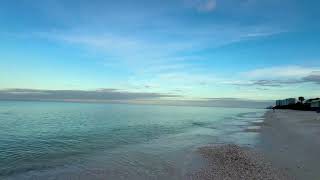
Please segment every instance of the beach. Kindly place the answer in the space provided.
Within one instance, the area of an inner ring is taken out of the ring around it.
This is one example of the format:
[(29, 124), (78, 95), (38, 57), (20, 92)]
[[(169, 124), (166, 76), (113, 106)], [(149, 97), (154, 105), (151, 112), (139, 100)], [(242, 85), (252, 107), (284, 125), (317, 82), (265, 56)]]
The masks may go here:
[(251, 123), (253, 128), (247, 127), (246, 133), (259, 133), (259, 142), (255, 147), (251, 147), (232, 145), (215, 145), (202, 148), (198, 151), (207, 159), (208, 166), (196, 174), (194, 179), (319, 179), (320, 175), (319, 166), (320, 158), (319, 154), (320, 150), (320, 115), (315, 112), (287, 110), (278, 110), (274, 111), (269, 111), (265, 113), (263, 122), (255, 122)]
[(320, 150), (320, 141), (319, 137), (320, 133), (320, 114), (312, 111), (277, 110), (274, 112), (270, 111), (265, 114), (265, 120), (260, 131), (261, 137), (261, 141), (258, 145), (258, 150), (264, 153), (266, 157), (272, 162), (275, 167), (286, 170), (290, 174), (299, 179), (319, 179), (320, 175), (319, 166), (320, 162), (320, 158), (319, 154)]
[(206, 165), (201, 157), (202, 153), (202, 147), (212, 144), (233, 144), (244, 145), (248, 144), (255, 145), (258, 139), (258, 134), (243, 132), (250, 123), (260, 119), (267, 110), (261, 109), (229, 108), (167, 106), (130, 105), (122, 104), (76, 103), (50, 102), (27, 102), (1, 101), (0, 106), (0, 179), (16, 180), (51, 179), (130, 179), (145, 180), (154, 179), (186, 179), (186, 175), (191, 174)]
[(151, 106), (112, 104), (38, 102), (0, 102), (1, 137), (0, 146), (0, 179), (16, 180), (37, 179), (142, 179), (194, 179), (231, 179), (318, 179), (319, 175), (318, 168), (320, 144), (318, 138), (320, 126), (319, 115), (314, 112), (290, 111), (284, 110), (268, 111), (264, 109), (189, 107)]

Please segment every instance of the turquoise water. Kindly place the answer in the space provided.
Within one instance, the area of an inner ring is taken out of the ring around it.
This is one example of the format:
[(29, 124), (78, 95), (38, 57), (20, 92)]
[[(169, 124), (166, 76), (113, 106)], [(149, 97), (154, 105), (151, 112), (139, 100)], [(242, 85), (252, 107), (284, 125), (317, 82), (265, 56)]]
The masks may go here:
[(193, 169), (198, 159), (194, 153), (197, 147), (217, 143), (234, 143), (250, 145), (254, 146), (259, 134), (242, 132), (250, 122), (256, 121), (266, 111), (259, 109), (225, 108), (203, 107), (150, 106), (144, 105), (108, 104), (42, 102), (14, 102), (0, 101), (0, 179), (103, 179), (107, 177), (111, 179), (176, 179), (182, 177)]

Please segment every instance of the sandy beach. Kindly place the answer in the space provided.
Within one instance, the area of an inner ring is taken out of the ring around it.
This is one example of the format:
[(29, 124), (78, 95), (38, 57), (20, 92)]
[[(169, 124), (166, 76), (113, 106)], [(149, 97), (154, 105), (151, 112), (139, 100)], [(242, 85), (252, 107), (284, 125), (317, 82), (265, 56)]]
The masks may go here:
[[(266, 180), (319, 179), (320, 175), (319, 168), (320, 136), (320, 114), (313, 112), (281, 110), (269, 111), (262, 109), (243, 109), (219, 108), (169, 107), (147, 106), (143, 107), (128, 105), (42, 103), (30, 102), (17, 103), (13, 102), (3, 103), (2, 109), (21, 106), (20, 111), (30, 113), (33, 117), (20, 118), (19, 113), (12, 113), (11, 108), (1, 114), (2, 126), (1, 136), (4, 143), (0, 143), (2, 160), (0, 162), (0, 179), (16, 180), (23, 179), (137, 179), (156, 179), (229, 180), (240, 180), (245, 179)], [(70, 117), (69, 124), (65, 124), (65, 129), (70, 130), (61, 137), (59, 129), (60, 124), (55, 122), (65, 122), (65, 117)], [(62, 107), (70, 110), (67, 114), (63, 111), (57, 116), (54, 112), (58, 112)], [(122, 117), (116, 120), (106, 121), (106, 117), (110, 119), (116, 115)], [(37, 110), (47, 105), (45, 113)], [(86, 116), (79, 116), (77, 112), (83, 112)], [(43, 122), (38, 124), (36, 129), (34, 122)], [(39, 137), (39, 129), (44, 131)], [(29, 112), (24, 109), (30, 106)], [(109, 108), (114, 111), (104, 111)]]
[(319, 137), (320, 133), (320, 115), (314, 112), (285, 110), (278, 110), (274, 112), (272, 110), (265, 113), (263, 122), (255, 122), (251, 124), (253, 128), (248, 127), (247, 133), (259, 133), (259, 142), (257, 146), (253, 148), (245, 147), (240, 147), (236, 145), (220, 145), (201, 148), (199, 151), (208, 162), (208, 166), (193, 176), (193, 179), (262, 179), (320, 179), (320, 173), (319, 169), (320, 159), (320, 141)]
[(315, 112), (288, 110), (277, 110), (274, 112), (270, 111), (265, 114), (265, 120), (260, 131), (261, 137), (261, 141), (257, 148), (265, 155), (265, 157), (271, 161), (274, 167), (285, 170), (297, 179), (320, 179), (320, 173), (319, 169), (320, 165), (320, 137), (320, 114)]

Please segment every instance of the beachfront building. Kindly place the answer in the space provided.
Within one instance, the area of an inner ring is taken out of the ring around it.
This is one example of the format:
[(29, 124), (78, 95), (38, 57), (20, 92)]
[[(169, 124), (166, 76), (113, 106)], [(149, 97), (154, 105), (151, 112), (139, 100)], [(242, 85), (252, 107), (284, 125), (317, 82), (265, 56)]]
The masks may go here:
[(310, 103), (310, 107), (313, 108), (320, 108), (320, 99), (315, 99), (317, 100), (312, 100)]
[(276, 106), (285, 106), (293, 104), (296, 104), (296, 99), (294, 98), (290, 98), (282, 100), (277, 100), (276, 102)]

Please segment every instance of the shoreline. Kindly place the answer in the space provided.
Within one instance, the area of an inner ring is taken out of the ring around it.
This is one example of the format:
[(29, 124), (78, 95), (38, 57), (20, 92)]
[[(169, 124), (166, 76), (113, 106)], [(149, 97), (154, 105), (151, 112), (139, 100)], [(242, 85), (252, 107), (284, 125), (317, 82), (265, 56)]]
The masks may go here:
[(320, 163), (320, 141), (319, 137), (320, 133), (320, 114), (310, 111), (280, 110), (273, 111), (267, 111), (263, 117), (263, 121), (255, 121), (250, 123), (244, 132), (251, 133), (255, 133), (259, 134), (259, 141), (255, 147), (250, 147), (240, 146), (232, 144), (207, 146), (199, 149), (199, 152), (206, 160), (209, 166), (196, 173), (196, 179), (250, 179), (318, 179), (320, 175), (319, 167)]
[[(77, 169), (80, 171), (72, 171), (77, 166), (72, 166), (68, 169), (65, 167), (41, 171), (34, 171), (6, 178), (11, 179), (32, 179), (32, 177), (41, 177), (56, 176), (60, 179), (86, 179), (90, 178), (103, 179), (110, 176), (115, 178), (120, 175), (134, 179), (150, 179), (150, 177), (157, 177), (157, 179), (193, 179), (191, 180), (222, 179), (236, 180), (245, 179), (254, 179), (261, 180), (268, 179), (272, 180), (301, 179), (318, 179), (320, 175), (318, 171), (318, 166), (320, 159), (318, 155), (320, 151), (320, 114), (312, 112), (285, 110), (276, 110), (275, 112), (271, 111), (263, 111), (260, 113), (252, 112), (253, 114), (243, 113), (239, 119), (240, 123), (232, 121), (226, 124), (227, 128), (231, 126), (241, 127), (231, 131), (231, 138), (238, 137), (245, 139), (253, 134), (254, 143), (248, 144), (235, 140), (230, 142), (211, 144), (201, 144), (179, 151), (181, 156), (174, 155), (175, 158), (168, 156), (164, 159), (162, 153), (158, 160), (152, 157), (158, 153), (152, 154), (144, 153), (132, 154), (133, 160), (138, 169), (132, 167), (130, 174), (123, 174), (129, 169), (121, 166), (117, 167), (115, 172), (112, 166), (104, 166), (103, 156), (97, 156), (99, 160), (95, 160), (93, 164), (88, 164), (87, 169)], [(142, 161), (145, 159), (153, 160), (156, 163), (164, 163), (154, 167), (150, 163), (153, 161)], [(116, 154), (120, 157), (110, 156), (117, 159), (122, 157), (122, 153)], [(149, 147), (144, 145), (136, 149), (147, 148)], [(206, 126), (197, 128), (208, 128)], [(163, 140), (171, 139), (166, 137)], [(105, 160), (112, 160), (107, 157)], [(128, 152), (125, 148), (123, 152)], [(254, 114), (258, 114), (256, 118)], [(137, 174), (137, 170), (141, 173)]]

